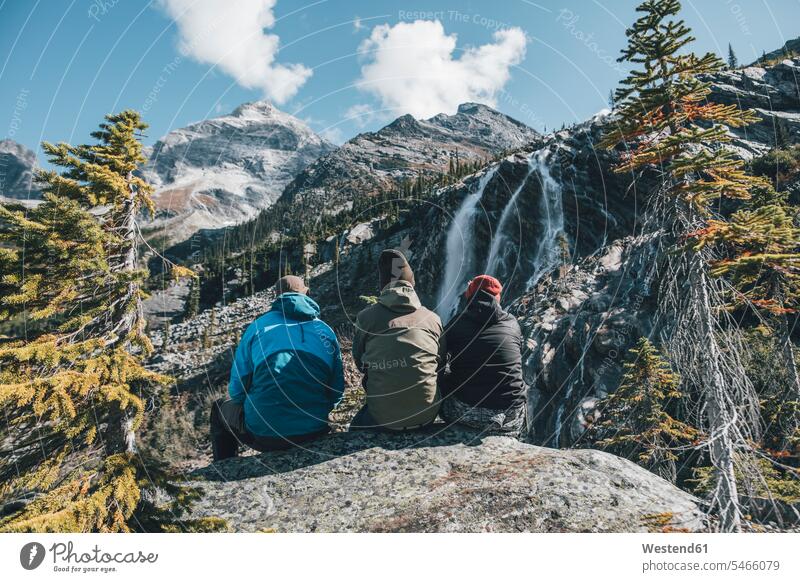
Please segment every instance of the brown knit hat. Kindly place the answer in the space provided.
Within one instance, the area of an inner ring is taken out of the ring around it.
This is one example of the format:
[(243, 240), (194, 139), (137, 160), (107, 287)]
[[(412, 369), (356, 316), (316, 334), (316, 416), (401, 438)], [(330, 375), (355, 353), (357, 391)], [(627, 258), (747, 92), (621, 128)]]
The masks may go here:
[(302, 278), (292, 275), (288, 275), (281, 278), (276, 282), (275, 287), (276, 295), (280, 295), (284, 293), (291, 292), (302, 294), (307, 294), (308, 290), (304, 283)]
[(409, 283), (412, 287), (415, 285), (414, 274), (405, 256), (400, 251), (393, 249), (387, 249), (381, 252), (378, 262), (379, 279), (381, 290), (389, 283), (401, 280)]

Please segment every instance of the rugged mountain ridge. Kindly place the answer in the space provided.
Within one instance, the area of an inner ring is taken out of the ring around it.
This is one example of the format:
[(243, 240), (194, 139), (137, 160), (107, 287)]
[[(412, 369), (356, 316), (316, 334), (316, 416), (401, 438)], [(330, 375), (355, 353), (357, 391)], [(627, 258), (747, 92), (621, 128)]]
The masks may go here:
[(0, 140), (0, 197), (18, 200), (34, 200), (40, 198), (41, 194), (33, 183), (33, 172), (36, 165), (36, 154), (21, 144), (9, 139)]
[(404, 115), (378, 131), (359, 134), (331, 153), (322, 157), (299, 174), (286, 188), (281, 197), (282, 201), (333, 214), (351, 206), (354, 199), (397, 187), (403, 180), (413, 180), (421, 173), (446, 173), (453, 158), (457, 155), (460, 163), (489, 159), (504, 151), (522, 148), (538, 137), (538, 133), (522, 123), (487, 106), (474, 103), (463, 103), (454, 115), (439, 114), (429, 119), (419, 120), (410, 115)]
[(142, 174), (156, 189), (154, 199), (157, 209), (157, 216), (147, 224), (148, 233), (165, 237), (172, 242), (184, 240), (201, 228), (218, 228), (246, 221), (275, 201), (292, 178), (306, 166), (335, 147), (315, 133), (301, 121), (263, 101), (242, 104), (230, 114), (196, 123), (169, 133), (153, 146)]

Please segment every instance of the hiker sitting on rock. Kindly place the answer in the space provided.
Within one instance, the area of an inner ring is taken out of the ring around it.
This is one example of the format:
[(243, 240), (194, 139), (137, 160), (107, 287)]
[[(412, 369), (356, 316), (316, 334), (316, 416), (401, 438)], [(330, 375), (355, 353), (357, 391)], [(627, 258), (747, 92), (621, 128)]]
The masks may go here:
[(364, 374), (363, 384), (366, 392), (366, 404), (351, 422), (351, 429), (368, 428), (380, 428), (392, 430), (409, 430), (423, 427), (433, 422), (438, 412), (437, 374), (443, 359), (443, 348), (440, 344), (442, 329), (441, 321), (436, 314), (422, 306), (414, 288), (414, 275), (404, 255), (398, 250), (384, 250), (380, 255), (378, 265), (381, 293), (376, 304), (361, 311), (357, 316), (353, 350), (355, 363)]
[(328, 414), (341, 399), (344, 384), (341, 354), (337, 338), (329, 326), (319, 319), (320, 308), (307, 294), (308, 290), (300, 277), (286, 275), (275, 284), (277, 296), (268, 312), (255, 320), (246, 330), (237, 348), (228, 389), (230, 398), (217, 400), (211, 409), (211, 437), (214, 460), (237, 456), (239, 442), (261, 451), (285, 449), (311, 440), (328, 432)]
[(487, 275), (481, 275), (470, 281), (465, 294), (465, 307), (448, 324), (445, 331), (449, 372), (442, 374), (441, 384), (443, 397), (441, 415), (448, 422), (461, 424), (491, 433), (520, 437), (526, 433), (526, 388), (522, 375), (521, 357), (522, 335), (516, 318), (504, 310), (499, 303), (502, 287), (498, 280)]

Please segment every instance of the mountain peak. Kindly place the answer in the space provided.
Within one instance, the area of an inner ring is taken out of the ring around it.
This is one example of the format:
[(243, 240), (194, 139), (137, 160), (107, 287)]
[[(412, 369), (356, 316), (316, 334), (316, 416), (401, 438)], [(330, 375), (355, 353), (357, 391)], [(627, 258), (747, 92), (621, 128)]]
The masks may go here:
[(457, 113), (462, 114), (472, 114), (481, 111), (487, 111), (495, 113), (499, 113), (494, 109), (484, 104), (473, 102), (466, 102), (458, 105)]
[(410, 128), (418, 126), (418, 120), (410, 114), (406, 114), (399, 117), (385, 127), (387, 128), (402, 129), (406, 128)]
[(245, 117), (254, 115), (262, 116), (275, 114), (278, 110), (268, 100), (259, 100), (257, 101), (243, 103), (234, 110), (231, 115), (237, 117)]

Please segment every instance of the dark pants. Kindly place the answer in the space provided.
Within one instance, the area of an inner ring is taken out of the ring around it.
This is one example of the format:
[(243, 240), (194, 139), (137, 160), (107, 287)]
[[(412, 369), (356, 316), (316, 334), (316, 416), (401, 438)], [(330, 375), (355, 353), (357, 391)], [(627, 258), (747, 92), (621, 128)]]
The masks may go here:
[(366, 404), (356, 413), (350, 424), (348, 431), (365, 430), (378, 430), (392, 433), (411, 432), (424, 429), (432, 425), (436, 419), (425, 425), (402, 429), (392, 429), (379, 425), (370, 413)]
[(375, 429), (379, 428), (377, 424), (369, 412), (365, 404), (356, 414), (353, 418), (349, 426), (349, 431)]
[(309, 434), (280, 437), (266, 437), (251, 434), (246, 428), (244, 421), (244, 413), (243, 404), (232, 400), (223, 398), (214, 401), (211, 408), (210, 433), (214, 461), (225, 459), (237, 456), (239, 445), (243, 444), (261, 452), (285, 450), (320, 437), (328, 433), (328, 428)]

